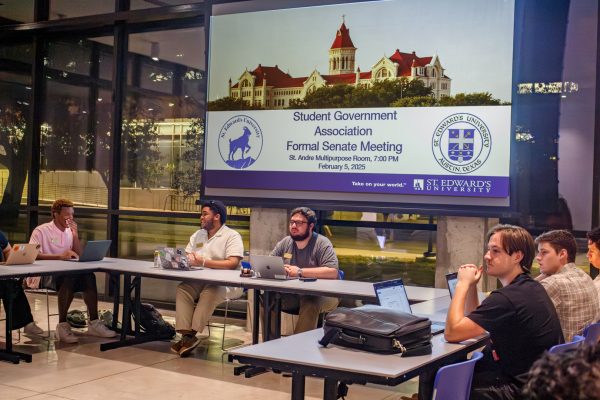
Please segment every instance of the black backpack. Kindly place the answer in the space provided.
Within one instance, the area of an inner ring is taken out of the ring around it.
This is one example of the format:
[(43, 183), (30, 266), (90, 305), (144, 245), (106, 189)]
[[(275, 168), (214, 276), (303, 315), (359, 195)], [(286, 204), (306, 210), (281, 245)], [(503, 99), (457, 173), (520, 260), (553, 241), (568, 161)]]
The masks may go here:
[(140, 312), (140, 325), (143, 332), (149, 333), (172, 338), (176, 334), (174, 327), (166, 321), (165, 321), (160, 313), (152, 304), (142, 302)]

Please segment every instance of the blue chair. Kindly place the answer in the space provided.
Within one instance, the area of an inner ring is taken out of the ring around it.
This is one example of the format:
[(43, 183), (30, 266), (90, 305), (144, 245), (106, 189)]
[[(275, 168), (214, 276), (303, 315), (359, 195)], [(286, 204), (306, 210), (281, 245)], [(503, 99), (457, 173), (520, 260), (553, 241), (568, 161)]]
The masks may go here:
[(556, 345), (550, 348), (549, 353), (554, 354), (556, 354), (564, 352), (569, 350), (574, 349), (583, 343), (585, 339), (583, 336), (575, 335), (572, 340), (572, 341), (567, 343)]
[(340, 280), (344, 280), (345, 276), (345, 274), (343, 270), (338, 270), (338, 279)]
[(438, 371), (435, 378), (434, 385), (433, 400), (445, 400), (449, 399), (456, 400), (469, 400), (474, 368), (477, 361), (483, 357), (482, 352), (474, 352), (470, 360), (442, 367)]
[(586, 329), (585, 329), (583, 334), (585, 338), (584, 344), (588, 345), (596, 345), (600, 340), (600, 322), (589, 325)]

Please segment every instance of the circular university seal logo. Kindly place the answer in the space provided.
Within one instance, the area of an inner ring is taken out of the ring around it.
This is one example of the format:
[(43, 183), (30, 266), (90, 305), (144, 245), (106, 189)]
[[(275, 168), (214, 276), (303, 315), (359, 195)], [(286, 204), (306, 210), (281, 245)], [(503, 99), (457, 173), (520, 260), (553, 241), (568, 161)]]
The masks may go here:
[(218, 139), (218, 146), (221, 157), (226, 164), (235, 169), (245, 169), (252, 165), (259, 157), (262, 149), (263, 141), (263, 137), (261, 129), (257, 122), (249, 116), (243, 115), (238, 115), (229, 119), (221, 128)]
[(472, 114), (466, 113), (457, 113), (444, 118), (435, 129), (432, 139), (432, 148), (435, 159), (441, 167), (450, 172), (457, 174), (466, 174), (476, 170), (482, 166), (486, 161), (490, 153), (492, 144), (490, 131), (484, 121)]

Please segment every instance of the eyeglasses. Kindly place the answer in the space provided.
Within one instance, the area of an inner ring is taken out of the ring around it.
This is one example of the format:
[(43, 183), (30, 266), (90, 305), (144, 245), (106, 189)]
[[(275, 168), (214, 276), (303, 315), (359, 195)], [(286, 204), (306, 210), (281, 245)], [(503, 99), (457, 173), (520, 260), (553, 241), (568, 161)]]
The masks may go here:
[(294, 225), (299, 227), (303, 226), (303, 225), (308, 223), (308, 221), (296, 220), (290, 220), (289, 223), (290, 226), (294, 226)]

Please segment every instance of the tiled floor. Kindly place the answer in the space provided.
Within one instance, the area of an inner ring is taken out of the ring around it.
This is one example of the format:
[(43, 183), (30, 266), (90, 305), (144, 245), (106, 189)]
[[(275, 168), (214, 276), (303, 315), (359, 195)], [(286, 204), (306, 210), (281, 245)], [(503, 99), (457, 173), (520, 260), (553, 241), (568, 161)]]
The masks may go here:
[[(0, 400), (27, 399), (35, 400), (70, 399), (110, 400), (115, 399), (135, 400), (174, 399), (234, 399), (238, 400), (253, 399), (281, 400), (290, 398), (291, 379), (272, 373), (267, 373), (248, 379), (233, 375), (234, 365), (227, 362), (226, 356), (220, 349), (222, 329), (211, 329), (211, 336), (206, 338), (190, 357), (182, 359), (170, 351), (170, 342), (155, 342), (103, 352), (99, 351), (99, 344), (104, 340), (80, 334), (80, 344), (68, 345), (40, 338), (21, 336), (21, 341), (14, 346), (16, 350), (33, 354), (33, 362), (16, 365), (0, 361)], [(347, 399), (398, 400), (407, 393), (416, 392), (416, 382), (412, 381), (395, 388), (372, 386), (351, 385)], [(34, 312), (34, 316), (40, 327), (47, 329), (45, 295), (28, 294)], [(227, 346), (250, 341), (250, 335), (239, 326), (232, 325), (227, 328)], [(323, 385), (320, 379), (307, 378), (306, 399), (321, 399)], [(76, 299), (72, 308), (84, 309), (81, 300)], [(56, 310), (56, 298), (50, 296), (51, 310)], [(51, 317), (51, 328), (55, 328), (57, 317)], [(0, 334), (4, 335), (4, 323), (0, 321)], [(172, 317), (173, 312), (164, 312), (167, 318)], [(110, 309), (109, 304), (102, 304), (100, 308)]]

